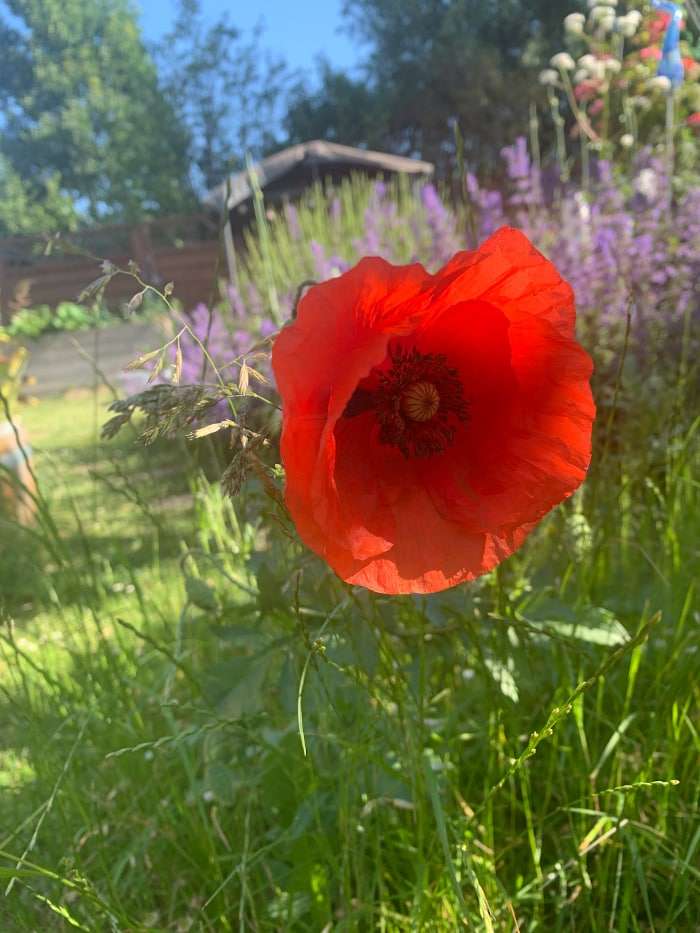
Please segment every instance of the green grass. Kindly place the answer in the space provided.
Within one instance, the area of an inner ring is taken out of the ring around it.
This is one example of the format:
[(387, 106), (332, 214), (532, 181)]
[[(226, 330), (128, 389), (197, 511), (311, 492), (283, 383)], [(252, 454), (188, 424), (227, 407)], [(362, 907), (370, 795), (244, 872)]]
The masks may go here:
[(390, 599), (350, 590), (276, 529), (261, 494), (252, 486), (235, 509), (200, 473), (190, 448), (165, 441), (144, 452), (127, 434), (106, 445), (95, 441), (95, 402), (90, 396), (46, 402), (20, 412), (34, 446), (45, 501), (35, 535), (15, 529), (3, 537), (3, 626), (0, 647), (0, 922), (1, 930), (389, 930), (691, 930), (700, 915), (700, 863), (698, 693), (698, 420), (692, 421), (693, 403), (670, 378), (671, 388), (647, 399), (641, 386), (623, 386), (619, 410), (611, 424), (608, 389), (597, 387), (601, 411), (594, 464), (584, 491), (549, 517), (517, 556), (478, 583), (431, 597)]

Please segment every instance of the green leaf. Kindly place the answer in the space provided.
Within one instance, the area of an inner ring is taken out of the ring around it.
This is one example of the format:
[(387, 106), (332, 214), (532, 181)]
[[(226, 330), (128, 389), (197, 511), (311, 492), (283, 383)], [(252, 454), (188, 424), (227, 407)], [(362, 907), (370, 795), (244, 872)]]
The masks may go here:
[(215, 592), (206, 582), (196, 577), (186, 576), (185, 581), (186, 590), (188, 601), (198, 608), (210, 611), (217, 611), (219, 607)]
[(284, 609), (288, 608), (288, 602), (282, 592), (283, 581), (277, 578), (270, 568), (267, 562), (263, 562), (260, 566), (257, 575), (257, 580), (259, 595), (259, 605), (262, 612), (269, 612), (278, 609)]
[(367, 621), (363, 618), (359, 618), (353, 621), (351, 628), (351, 636), (357, 657), (357, 663), (368, 676), (372, 677), (376, 671), (379, 660), (377, 638)]
[(273, 659), (268, 653), (255, 656), (235, 657), (216, 665), (210, 670), (205, 683), (205, 691), (222, 716), (233, 719), (259, 712), (263, 708), (265, 699), (263, 687)]
[(587, 642), (587, 643), (610, 647), (623, 645), (629, 641), (629, 633), (610, 611), (604, 608), (590, 606), (577, 610), (549, 600), (545, 605), (540, 604), (534, 613), (528, 613), (527, 617), (523, 616), (530, 626), (540, 629), (545, 634), (550, 633)]
[(204, 780), (204, 789), (212, 794), (217, 801), (226, 805), (234, 804), (240, 786), (233, 770), (223, 762), (213, 761), (206, 765)]

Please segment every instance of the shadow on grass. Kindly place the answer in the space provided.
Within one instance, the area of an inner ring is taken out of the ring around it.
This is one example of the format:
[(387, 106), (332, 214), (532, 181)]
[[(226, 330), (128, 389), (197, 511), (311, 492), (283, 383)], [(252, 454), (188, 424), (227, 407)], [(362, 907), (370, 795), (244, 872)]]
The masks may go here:
[(24, 527), (6, 512), (0, 515), (0, 606), (9, 614), (23, 619), (45, 606), (79, 604), (97, 605), (115, 578), (127, 580), (131, 576), (182, 554), (182, 545), (193, 537), (193, 490), (198, 477), (206, 476), (210, 481), (221, 474), (216, 449), (210, 445), (196, 448), (181, 441), (161, 441), (147, 448), (127, 433), (109, 442), (43, 451), (38, 449), (33, 461), (38, 483), (35, 520)]

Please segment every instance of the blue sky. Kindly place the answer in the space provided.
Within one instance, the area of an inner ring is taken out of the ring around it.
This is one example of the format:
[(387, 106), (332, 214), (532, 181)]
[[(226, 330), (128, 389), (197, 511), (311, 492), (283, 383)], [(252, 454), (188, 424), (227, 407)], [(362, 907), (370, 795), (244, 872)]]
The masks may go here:
[[(242, 3), (235, 0), (202, 0), (202, 9), (206, 17), (213, 21), (226, 10), (233, 24), (248, 32), (261, 20), (265, 27), (263, 42), (268, 49), (282, 55), (291, 67), (314, 72), (315, 57), (322, 53), (337, 67), (350, 68), (357, 62), (359, 55), (355, 42), (346, 33), (338, 31), (342, 21), (341, 10), (342, 0), (250, 0)], [(137, 0), (137, 5), (141, 10), (141, 23), (147, 40), (158, 40), (169, 28), (174, 17), (175, 0)]]

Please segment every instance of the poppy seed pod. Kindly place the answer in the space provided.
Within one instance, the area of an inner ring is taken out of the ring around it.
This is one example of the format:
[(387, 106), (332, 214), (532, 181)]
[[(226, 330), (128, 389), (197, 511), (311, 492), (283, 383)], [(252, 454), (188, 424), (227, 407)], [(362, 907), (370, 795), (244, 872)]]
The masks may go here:
[(397, 266), (370, 256), (339, 277), (310, 288), (301, 300), (297, 318), (280, 332), (273, 347), (272, 364), (283, 403), (281, 453), (286, 472), (285, 501), (301, 538), (345, 581), (385, 594), (430, 593), (467, 581), (494, 568), (519, 547), (540, 518), (580, 486), (589, 465), (595, 409), (589, 384), (593, 363), (574, 337), (575, 311), (572, 289), (520, 231), (503, 227), (474, 252), (460, 252), (433, 276), (420, 265)]

